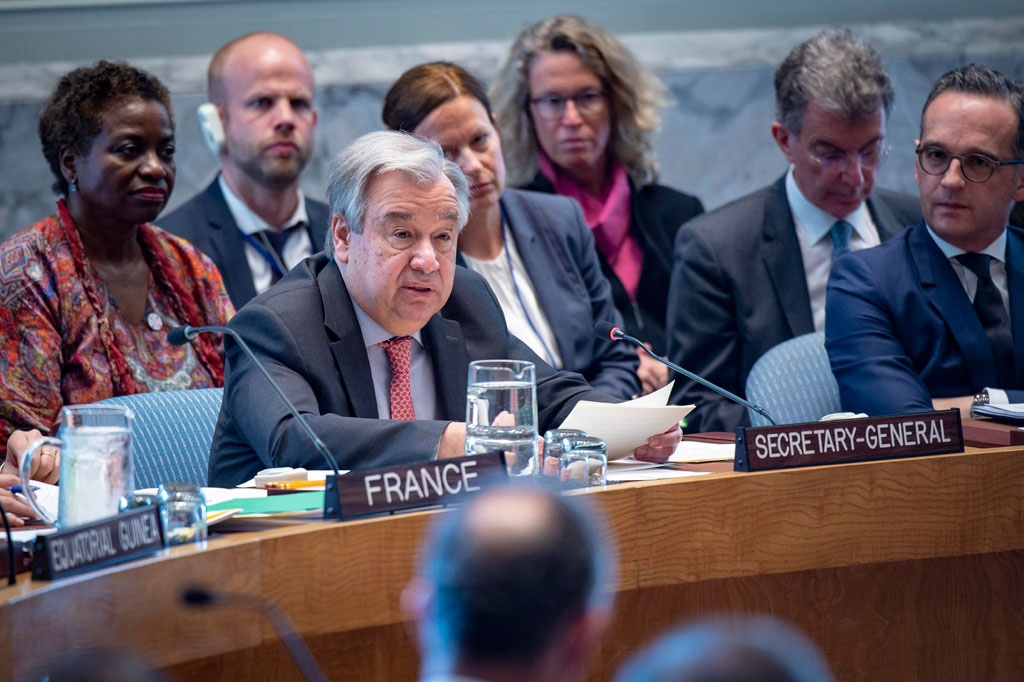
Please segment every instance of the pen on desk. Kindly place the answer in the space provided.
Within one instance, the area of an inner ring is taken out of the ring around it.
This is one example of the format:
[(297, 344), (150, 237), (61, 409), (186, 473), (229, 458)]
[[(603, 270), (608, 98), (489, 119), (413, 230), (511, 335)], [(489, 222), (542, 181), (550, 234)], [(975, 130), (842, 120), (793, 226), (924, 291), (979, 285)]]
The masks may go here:
[[(23, 487), (19, 485), (10, 487), (10, 491), (15, 494), (23, 494), (24, 492)], [(38, 492), (39, 488), (38, 486), (29, 486), (33, 492)]]
[(275, 482), (267, 483), (265, 487), (268, 489), (283, 490), (311, 487), (325, 487), (325, 481), (321, 480), (306, 480), (304, 481), (295, 481)]

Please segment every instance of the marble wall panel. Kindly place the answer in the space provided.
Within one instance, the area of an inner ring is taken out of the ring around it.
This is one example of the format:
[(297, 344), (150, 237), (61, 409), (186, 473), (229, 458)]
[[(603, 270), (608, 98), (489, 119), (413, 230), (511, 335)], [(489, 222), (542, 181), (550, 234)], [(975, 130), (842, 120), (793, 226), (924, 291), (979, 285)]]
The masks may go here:
[[(705, 34), (643, 36), (630, 38), (631, 47), (663, 78), (671, 97), (656, 144), (661, 163), (661, 182), (700, 196), (709, 210), (772, 181), (785, 170), (785, 162), (770, 135), (773, 108), (772, 75), (776, 63), (791, 45), (816, 31), (811, 29)], [(975, 38), (944, 42), (940, 26), (875, 25), (864, 30), (883, 53), (896, 90), (896, 103), (887, 128), (893, 151), (876, 178), (878, 185), (914, 194), (913, 151), (921, 105), (936, 76), (972, 60), (988, 64), (1016, 78), (1024, 78), (1024, 49), (1019, 47), (1019, 29), (1024, 30), (1024, 19), (1014, 22), (975, 22), (967, 27)], [(389, 82), (410, 65), (439, 57), (457, 60), (485, 78), (492, 77), (508, 46), (496, 43), (408, 47), (397, 50), (364, 49), (310, 55), (320, 87), (316, 98), (320, 113), (314, 155), (303, 177), (303, 188), (309, 195), (322, 198), (325, 174), (331, 156), (358, 135), (380, 128), (379, 110)], [(55, 77), (71, 65), (48, 64), (0, 69), (5, 94), (0, 94), (0, 240), (53, 211), (52, 179), (41, 154), (35, 129), (44, 98)], [(205, 99), (201, 92), (206, 59), (189, 57), (139, 62), (165, 80), (171, 88), (178, 129), (177, 183), (169, 208), (173, 208), (201, 190), (216, 174), (217, 161), (202, 145), (194, 110)]]

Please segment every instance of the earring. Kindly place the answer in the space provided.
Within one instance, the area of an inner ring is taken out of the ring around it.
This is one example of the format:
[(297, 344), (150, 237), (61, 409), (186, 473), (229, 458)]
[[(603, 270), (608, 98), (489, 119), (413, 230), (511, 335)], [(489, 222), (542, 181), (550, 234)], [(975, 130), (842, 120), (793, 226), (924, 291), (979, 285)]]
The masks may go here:
[(69, 182), (69, 192), (73, 193), (78, 191), (77, 185), (76, 184), (73, 180)]

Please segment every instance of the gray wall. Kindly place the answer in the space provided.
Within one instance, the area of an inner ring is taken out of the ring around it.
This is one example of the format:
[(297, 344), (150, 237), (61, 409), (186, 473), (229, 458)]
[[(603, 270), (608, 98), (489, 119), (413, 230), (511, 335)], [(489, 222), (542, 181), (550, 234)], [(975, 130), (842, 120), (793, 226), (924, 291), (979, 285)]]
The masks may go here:
[(1013, 0), (858, 0), (854, 2), (811, 0), (718, 0), (559, 0), (427, 0), (0, 0), (0, 62), (84, 61), (113, 56), (129, 58), (210, 53), (230, 36), (268, 28), (287, 34), (308, 50), (510, 39), (525, 25), (556, 12), (581, 14), (617, 33), (699, 31), (822, 25), (932, 21), (1021, 15), (1021, 5)]
[[(673, 98), (656, 141), (662, 167), (662, 182), (698, 195), (710, 209), (768, 183), (784, 171), (785, 163), (769, 134), (772, 111), (771, 71), (793, 45), (816, 32), (821, 26), (772, 27), (622, 33), (622, 39), (665, 81)], [(1016, 78), (1024, 78), (1024, 10), (1016, 18), (943, 21), (883, 22), (855, 25), (882, 53), (898, 94), (887, 132), (894, 151), (879, 173), (879, 185), (913, 194), (913, 146), (921, 104), (934, 79), (949, 69), (973, 61), (984, 62)], [(408, 67), (427, 60), (444, 58), (459, 62), (489, 80), (507, 53), (508, 39), (317, 49), (308, 49), (317, 82), (320, 119), (314, 156), (302, 180), (309, 195), (320, 197), (329, 158), (354, 137), (380, 128), (379, 109), (388, 84)], [(79, 59), (0, 63), (0, 239), (53, 212), (52, 178), (42, 158), (35, 130), (41, 106), (59, 74), (97, 54)], [(200, 141), (194, 108), (203, 101), (208, 53), (181, 56), (160, 51), (133, 61), (157, 74), (172, 90), (178, 129), (178, 177), (170, 208), (188, 199), (212, 179), (218, 165)], [(369, 2), (240, 3), (213, 1), (207, 11), (270, 11), (270, 7), (347, 8), (359, 20), (375, 11)], [(218, 29), (217, 45), (247, 29), (236, 24)], [(196, 3), (169, 3), (146, 11), (160, 13), (196, 7)], [(88, 43), (60, 45), (51, 40), (54, 53), (86, 49)], [(380, 0), (377, 6), (408, 9), (420, 5), (394, 0)], [(675, 8), (673, 3), (642, 2), (637, 15), (656, 8)], [(140, 2), (119, 10), (136, 22)], [(175, 31), (155, 29), (151, 33), (157, 43)], [(0, 12), (0, 33), (10, 30), (5, 20), (11, 13)], [(442, 4), (439, 13), (454, 12), (459, 3)], [(694, 15), (710, 22), (711, 8)], [(594, 5), (610, 14), (613, 2)], [(117, 14), (118, 7), (90, 11)], [(755, 18), (761, 3), (748, 5)], [(510, 37), (522, 21), (504, 31)], [(678, 19), (677, 7), (665, 16)], [(880, 12), (882, 3), (866, 3)], [(811, 7), (801, 0), (796, 7)]]

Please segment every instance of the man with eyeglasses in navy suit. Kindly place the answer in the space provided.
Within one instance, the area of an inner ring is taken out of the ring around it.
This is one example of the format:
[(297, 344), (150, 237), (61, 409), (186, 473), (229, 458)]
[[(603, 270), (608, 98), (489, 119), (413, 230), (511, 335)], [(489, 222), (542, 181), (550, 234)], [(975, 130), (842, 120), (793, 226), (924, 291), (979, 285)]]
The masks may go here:
[(882, 246), (842, 257), (834, 267), (827, 294), (826, 343), (844, 409), (878, 415), (958, 407), (966, 416), (973, 404), (1024, 401), (1024, 263), (1024, 229), (1007, 225), (1012, 202), (1024, 200), (1024, 89), (993, 69), (973, 64), (944, 74), (935, 84), (924, 105), (915, 171), (924, 221)]

